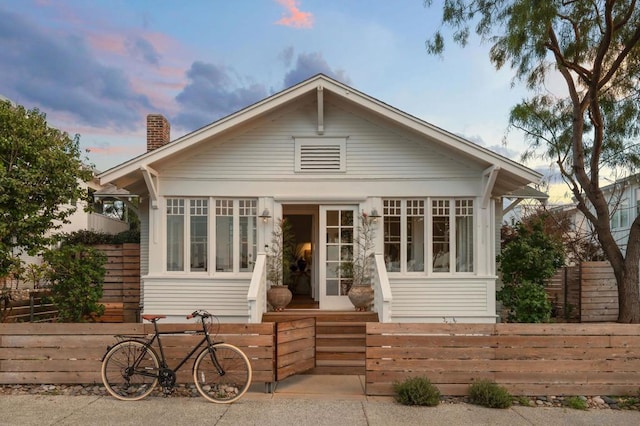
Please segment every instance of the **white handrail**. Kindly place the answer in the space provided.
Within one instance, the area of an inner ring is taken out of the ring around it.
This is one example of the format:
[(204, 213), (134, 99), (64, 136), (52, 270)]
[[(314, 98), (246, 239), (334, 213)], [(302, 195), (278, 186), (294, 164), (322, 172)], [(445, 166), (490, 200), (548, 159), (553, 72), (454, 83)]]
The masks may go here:
[(383, 254), (381, 253), (375, 253), (376, 278), (374, 281), (374, 306), (378, 314), (379, 321), (385, 323), (391, 322), (391, 308), (393, 299)]
[(266, 294), (267, 290), (266, 281), (266, 254), (263, 252), (258, 252), (252, 276), (247, 295), (247, 299), (249, 312), (249, 323), (260, 323), (262, 320), (262, 316), (267, 310)]

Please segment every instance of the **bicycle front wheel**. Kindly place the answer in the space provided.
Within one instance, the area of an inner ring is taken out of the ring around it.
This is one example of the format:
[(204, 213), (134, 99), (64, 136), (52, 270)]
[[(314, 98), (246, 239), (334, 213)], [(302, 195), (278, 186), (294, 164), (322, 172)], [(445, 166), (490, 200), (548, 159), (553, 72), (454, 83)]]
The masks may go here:
[(244, 353), (235, 346), (224, 343), (218, 343), (210, 346), (201, 351), (194, 364), (194, 382), (199, 393), (208, 400), (215, 403), (231, 403), (241, 398), (251, 385), (252, 373), (250, 362)]
[(117, 399), (124, 400), (139, 400), (149, 395), (157, 385), (158, 381), (159, 363), (158, 358), (153, 349), (140, 342), (133, 340), (120, 342), (108, 351), (103, 361), (101, 372), (103, 382), (108, 392)]

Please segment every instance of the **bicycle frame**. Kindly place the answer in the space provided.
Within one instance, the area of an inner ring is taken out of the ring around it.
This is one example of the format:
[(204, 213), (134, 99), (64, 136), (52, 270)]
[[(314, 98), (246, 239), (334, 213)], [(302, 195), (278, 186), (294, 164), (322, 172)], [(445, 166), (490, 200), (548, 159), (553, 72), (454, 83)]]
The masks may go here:
[[(201, 349), (204, 343), (207, 343), (207, 347), (215, 347), (216, 343), (218, 344), (222, 342), (213, 342), (206, 328), (205, 318), (201, 317), (201, 321), (204, 335), (198, 344), (194, 346), (188, 354), (180, 361), (176, 367), (170, 368), (167, 363), (161, 340), (161, 336), (164, 335), (176, 334), (176, 332), (170, 331), (161, 331), (158, 329), (157, 320), (153, 320), (152, 322), (154, 326), (154, 336), (149, 340), (145, 341), (145, 346), (151, 348), (154, 342), (157, 341), (157, 345), (159, 349), (161, 368), (170, 369), (175, 373), (199, 350)], [(210, 351), (212, 361), (219, 375), (224, 375), (225, 374), (216, 357), (213, 351)], [(138, 365), (145, 353), (141, 353), (133, 365)], [(181, 334), (190, 334), (186, 331)]]

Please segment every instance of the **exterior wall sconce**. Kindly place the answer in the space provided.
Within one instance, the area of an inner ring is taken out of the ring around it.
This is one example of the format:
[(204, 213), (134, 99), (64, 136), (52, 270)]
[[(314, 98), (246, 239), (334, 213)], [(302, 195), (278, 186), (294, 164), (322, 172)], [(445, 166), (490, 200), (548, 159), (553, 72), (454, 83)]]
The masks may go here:
[(268, 221), (271, 217), (269, 210), (266, 208), (265, 208), (260, 216), (258, 217), (262, 219), (263, 223), (267, 223)]
[(378, 212), (377, 209), (373, 208), (369, 216), (373, 223), (377, 223), (378, 219), (381, 217)]

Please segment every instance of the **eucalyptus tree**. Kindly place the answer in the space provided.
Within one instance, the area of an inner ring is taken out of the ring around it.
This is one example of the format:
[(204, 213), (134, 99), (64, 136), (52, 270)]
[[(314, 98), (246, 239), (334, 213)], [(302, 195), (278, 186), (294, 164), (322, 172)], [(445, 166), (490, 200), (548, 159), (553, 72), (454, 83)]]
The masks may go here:
[(21, 106), (12, 104), (8, 101), (0, 101), (0, 278), (5, 277), (17, 261), (17, 253), (24, 251), (34, 254), (49, 243), (50, 231), (59, 228), (76, 209), (76, 201), (87, 196), (87, 192), (78, 184), (91, 178), (91, 171), (84, 166), (80, 158), (79, 137), (71, 138), (67, 134), (49, 126), (45, 114), (36, 109), (28, 110)]
[[(640, 162), (638, 139), (640, 131), (640, 12), (635, 0), (444, 0), (441, 28), (426, 42), (428, 52), (441, 55), (445, 46), (442, 28), (451, 29), (453, 41), (465, 47), (472, 31), (490, 45), (490, 60), (497, 69), (507, 66), (514, 70), (514, 83), (524, 83), (533, 95), (512, 108), (509, 124), (524, 131), (529, 148), (524, 155), (525, 159), (537, 156), (553, 160), (577, 203), (577, 207), (592, 224), (604, 253), (613, 266), (618, 286), (619, 300), (619, 322), (640, 323), (639, 278), (640, 244), (640, 216), (632, 222), (626, 251), (622, 252), (612, 235), (610, 225), (611, 212), (600, 185), (604, 170), (635, 172)], [(560, 81), (561, 93), (550, 93), (548, 83)], [(426, 0), (425, 4), (430, 7), (433, 0)]]

